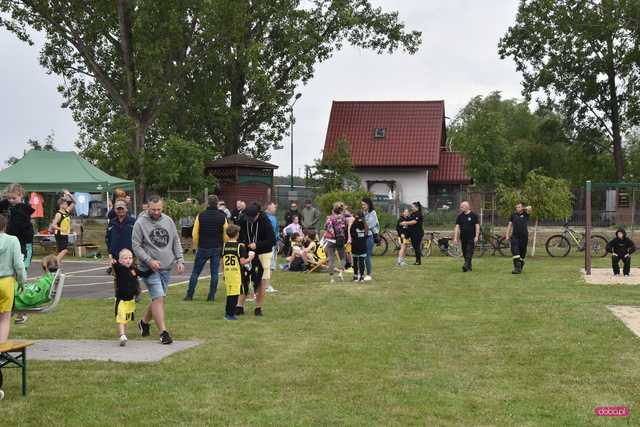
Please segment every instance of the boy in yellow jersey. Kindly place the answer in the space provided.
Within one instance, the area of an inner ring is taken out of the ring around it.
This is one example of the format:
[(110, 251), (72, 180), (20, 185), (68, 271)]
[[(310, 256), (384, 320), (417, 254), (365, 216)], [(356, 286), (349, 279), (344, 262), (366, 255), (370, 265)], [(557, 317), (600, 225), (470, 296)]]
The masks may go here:
[(238, 242), (240, 227), (232, 224), (227, 227), (226, 232), (228, 240), (224, 243), (222, 257), (224, 272), (224, 278), (227, 296), (225, 314), (224, 318), (227, 320), (237, 320), (235, 312), (241, 290), (246, 293), (248, 289), (249, 275), (249, 270), (243, 266), (250, 266), (255, 256), (255, 252), (251, 251), (242, 243)]
[(69, 236), (71, 228), (71, 220), (70, 213), (73, 208), (73, 202), (61, 199), (58, 212), (54, 216), (52, 227), (55, 231), (55, 239), (58, 251), (57, 258), (60, 263), (68, 252)]

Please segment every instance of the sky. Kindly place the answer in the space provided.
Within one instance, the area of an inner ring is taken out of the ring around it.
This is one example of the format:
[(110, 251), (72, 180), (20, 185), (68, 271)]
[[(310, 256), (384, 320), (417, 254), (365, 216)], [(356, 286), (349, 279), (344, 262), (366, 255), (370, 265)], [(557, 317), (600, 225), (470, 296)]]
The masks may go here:
[[(446, 115), (452, 118), (472, 97), (500, 90), (506, 98), (521, 97), (521, 78), (511, 60), (501, 60), (497, 53), (497, 42), (515, 20), (518, 0), (372, 0), (373, 4), (387, 10), (397, 10), (408, 30), (422, 30), (422, 46), (414, 56), (403, 53), (378, 55), (369, 51), (347, 46), (328, 60), (317, 66), (315, 76), (307, 85), (298, 88), (302, 96), (295, 105), (294, 152), (294, 174), (303, 173), (305, 164), (310, 164), (321, 155), (332, 101), (365, 100), (445, 100)], [(63, 100), (55, 88), (63, 82), (58, 76), (48, 74), (37, 60), (43, 37), (36, 35), (36, 46), (29, 46), (5, 30), (0, 30), (0, 144), (0, 168), (9, 157), (22, 154), (28, 139), (44, 140), (48, 134), (54, 133), (57, 149), (72, 150), (78, 134), (78, 128), (73, 121), (70, 110), (60, 108)], [(273, 151), (271, 161), (280, 167), (276, 174), (285, 176), (290, 174), (290, 150), (288, 136), (282, 149)]]

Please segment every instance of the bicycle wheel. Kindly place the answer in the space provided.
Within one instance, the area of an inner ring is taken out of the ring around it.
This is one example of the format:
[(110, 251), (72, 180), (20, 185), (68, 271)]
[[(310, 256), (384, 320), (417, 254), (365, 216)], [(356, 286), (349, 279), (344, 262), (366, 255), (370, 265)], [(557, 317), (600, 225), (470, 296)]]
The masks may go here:
[(460, 244), (455, 244), (454, 245), (452, 241), (450, 241), (448, 246), (447, 253), (449, 256), (454, 257), (461, 257), (462, 255)]
[(496, 250), (498, 251), (500, 255), (504, 257), (509, 256), (511, 255), (510, 246), (510, 240), (504, 238), (504, 237), (500, 237), (496, 239)]
[(606, 250), (607, 240), (604, 236), (598, 235), (594, 235), (596, 236), (591, 236), (591, 253), (592, 257), (605, 257), (607, 254)]
[(568, 239), (561, 235), (553, 235), (547, 240), (545, 244), (545, 248), (549, 256), (554, 257), (566, 257), (569, 253), (571, 249), (571, 245)]
[(486, 240), (479, 240), (474, 246), (474, 256), (477, 257), (481, 257), (492, 247), (490, 243), (485, 241)]
[(373, 252), (372, 256), (384, 256), (386, 253), (388, 249), (388, 242), (386, 238), (380, 234), (379, 239), (380, 239), (378, 244), (374, 244)]

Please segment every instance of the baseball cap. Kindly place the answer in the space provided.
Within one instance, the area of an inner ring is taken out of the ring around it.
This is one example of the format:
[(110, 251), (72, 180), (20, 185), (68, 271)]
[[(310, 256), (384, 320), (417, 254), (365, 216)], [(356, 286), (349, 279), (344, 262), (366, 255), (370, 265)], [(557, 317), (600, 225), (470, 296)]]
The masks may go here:
[(255, 205), (250, 205), (250, 206), (246, 208), (245, 213), (247, 217), (254, 218), (260, 211), (259, 207)]
[(127, 205), (125, 201), (119, 200), (115, 202), (114, 207), (115, 209), (122, 208), (127, 208)]

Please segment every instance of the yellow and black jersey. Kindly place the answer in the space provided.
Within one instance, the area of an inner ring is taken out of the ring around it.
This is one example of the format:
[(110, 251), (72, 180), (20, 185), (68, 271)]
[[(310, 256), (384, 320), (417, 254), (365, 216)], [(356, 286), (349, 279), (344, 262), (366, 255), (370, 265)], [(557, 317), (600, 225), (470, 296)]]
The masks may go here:
[(243, 243), (237, 242), (226, 242), (223, 247), (222, 258), (223, 262), (224, 276), (227, 296), (239, 295), (241, 286), (247, 275), (246, 271), (240, 262), (241, 259), (246, 259), (248, 256), (248, 252), (247, 248)]

